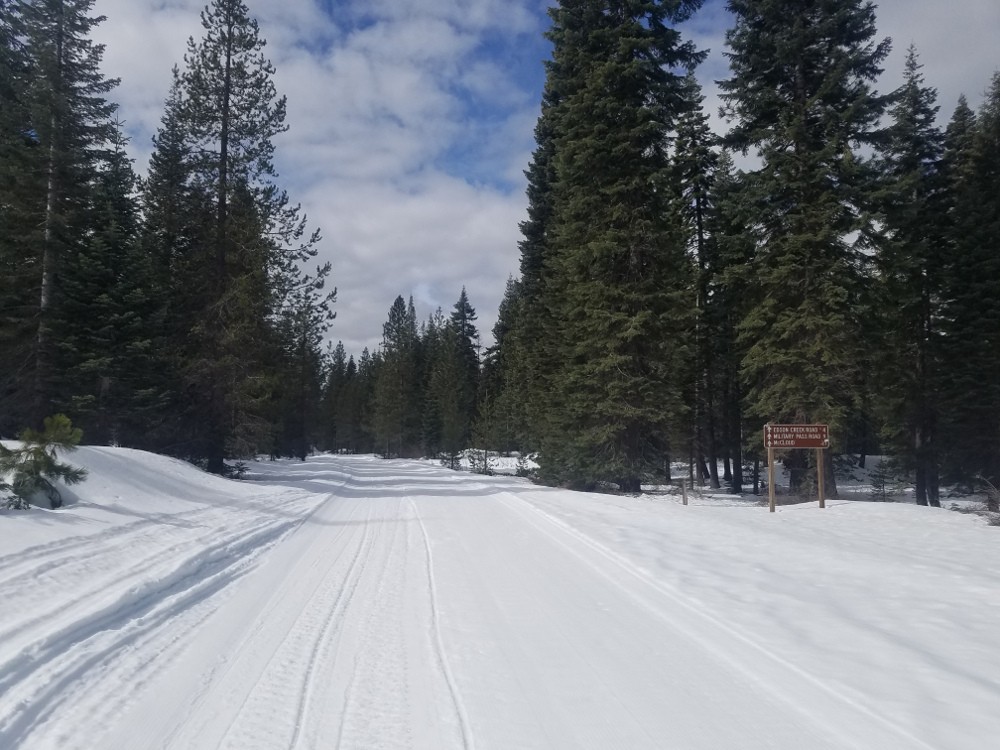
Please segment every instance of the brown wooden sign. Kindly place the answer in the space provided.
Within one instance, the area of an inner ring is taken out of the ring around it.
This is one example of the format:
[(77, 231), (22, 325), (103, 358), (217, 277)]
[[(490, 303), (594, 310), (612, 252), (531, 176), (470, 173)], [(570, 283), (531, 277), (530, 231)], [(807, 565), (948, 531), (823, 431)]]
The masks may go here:
[(767, 424), (764, 429), (765, 448), (792, 449), (829, 448), (829, 431), (827, 425), (779, 425)]

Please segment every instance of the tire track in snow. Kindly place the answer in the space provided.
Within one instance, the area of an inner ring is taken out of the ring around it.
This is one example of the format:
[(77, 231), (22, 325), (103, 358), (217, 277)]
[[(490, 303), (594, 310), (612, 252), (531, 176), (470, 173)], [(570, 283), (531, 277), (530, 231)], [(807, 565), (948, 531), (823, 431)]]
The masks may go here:
[[(0, 633), (0, 663), (5, 651), (18, 647), (15, 638), (78, 609), (82, 618), (88, 616), (93, 598), (128, 585), (139, 585), (155, 571), (190, 553), (197, 554), (219, 537), (216, 528), (225, 524), (228, 538), (236, 538), (245, 531), (275, 526), (274, 507), (251, 502), (245, 508), (248, 518), (233, 525), (231, 518), (219, 518), (225, 512), (216, 506), (187, 512), (183, 524), (168, 522), (166, 526), (157, 519), (145, 520), (87, 537), (71, 545), (59, 543), (30, 548), (21, 553), (27, 560), (10, 559), (7, 575), (0, 575), (0, 594), (10, 610), (18, 613), (17, 619), (7, 619)], [(122, 559), (131, 559), (128, 566), (122, 566)], [(38, 585), (40, 581), (46, 581), (44, 589)]]
[[(574, 539), (686, 611), (721, 631), (724, 635), (763, 660), (788, 672), (822, 693), (866, 717), (896, 737), (924, 750), (937, 750), (890, 719), (831, 687), (810, 672), (767, 650), (705, 609), (694, 604), (680, 592), (655, 578), (650, 572), (563, 521), (511, 492), (497, 494), (497, 500), (525, 519), (555, 543), (615, 584), (637, 602), (697, 642), (723, 664), (736, 669), (753, 683), (769, 682), (772, 686), (769, 694), (781, 696), (783, 701), (808, 719), (825, 726), (830, 731), (861, 750), (868, 750), (872, 745), (864, 741), (859, 744), (854, 736), (843, 733), (847, 727), (838, 726), (826, 717), (820, 717), (804, 708), (801, 696), (791, 697), (790, 692), (779, 689), (772, 678), (762, 678), (759, 670), (746, 663), (745, 658), (723, 649), (724, 640), (707, 638), (699, 629), (689, 627), (651, 602), (635, 594), (593, 561), (553, 533), (552, 528)], [(544, 526), (532, 521), (532, 517), (543, 520)], [(527, 509), (530, 516), (514, 505)]]
[[(55, 603), (51, 608), (37, 609), (30, 615), (15, 622), (13, 626), (0, 631), (0, 642), (8, 643), (18, 635), (51, 621), (91, 601), (103, 592), (131, 584), (139, 586), (158, 568), (171, 565), (187, 553), (205, 550), (206, 536), (182, 539), (173, 544), (155, 550), (146, 555), (135, 558), (128, 568), (120, 568), (121, 548), (140, 546), (134, 538), (111, 549), (79, 554), (90, 564), (81, 569), (73, 568), (77, 556), (57, 561), (61, 572), (60, 588), (73, 592), (62, 596), (52, 597), (52, 591), (48, 589), (45, 604)], [(18, 598), (37, 596), (37, 579), (29, 573), (14, 587), (0, 587), (0, 592), (11, 607)], [(236, 528), (251, 535), (257, 530), (272, 527), (274, 522), (256, 520)], [(115, 570), (111, 577), (101, 577), (94, 572), (108, 569)], [(231, 534), (230, 539), (239, 540), (239, 534)], [(18, 609), (32, 611), (23, 605)]]
[[(360, 574), (373, 548), (371, 510), (369, 505), (361, 537), (343, 576), (335, 576), (336, 560), (330, 565), (319, 588), (306, 603), (285, 638), (268, 660), (259, 679), (246, 693), (233, 721), (219, 743), (219, 747), (241, 750), (265, 732), (272, 734), (284, 733), (284, 739), (274, 736), (274, 741), (293, 747), (298, 740), (306, 714), (308, 684), (315, 669), (313, 664), (324, 638), (335, 632), (359, 584)], [(301, 683), (295, 708), (290, 707), (285, 699), (287, 687), (295, 682), (295, 673), (306, 667), (307, 679)], [(294, 710), (296, 719), (289, 727), (288, 716)], [(318, 627), (312, 620), (323, 618)], [(318, 631), (316, 638), (309, 638)]]
[[(73, 685), (113, 662), (120, 653), (147, 640), (149, 635), (173, 623), (180, 615), (221, 591), (247, 572), (262, 552), (274, 544), (298, 523), (284, 522), (262, 530), (256, 529), (240, 537), (226, 539), (185, 560), (163, 576), (130, 589), (113, 602), (86, 617), (50, 633), (0, 666), (0, 688), (7, 699), (0, 700), (0, 747), (14, 747), (61, 706), (60, 696), (72, 692)], [(10, 695), (9, 689), (16, 689), (19, 700)]]
[(412, 497), (407, 497), (419, 524), (426, 554), (426, 573), (428, 578), (435, 650), (438, 664), (446, 682), (458, 718), (465, 750), (474, 750), (475, 746), (474, 739), (464, 704), (451, 671), (443, 643), (441, 632), (438, 601), (433, 567), (433, 555), (428, 533), (416, 503)]
[(345, 690), (336, 747), (369, 748), (376, 741), (379, 748), (400, 748), (404, 750), (414, 745), (407, 720), (410, 716), (410, 693), (409, 666), (404, 640), (403, 601), (406, 590), (406, 572), (408, 549), (408, 535), (404, 529), (402, 547), (398, 541), (404, 520), (398, 512), (403, 502), (399, 499), (392, 523), (392, 534), (383, 548), (384, 555), (376, 583), (367, 587), (367, 596), (358, 607), (368, 614), (358, 630), (353, 667)]
[[(353, 580), (347, 597), (340, 607), (341, 597), (336, 600), (316, 641), (309, 659), (298, 708), (294, 730), (290, 746), (293, 750), (297, 749), (305, 736), (305, 729), (309, 708), (314, 700), (315, 690), (316, 669), (322, 650), (329, 650), (331, 638), (336, 637), (332, 657), (324, 666), (330, 670), (334, 669), (338, 660), (340, 639), (343, 621), (361, 580), (363, 571), (370, 557), (374, 544), (373, 540), (366, 546), (365, 559)], [(364, 533), (370, 536), (372, 505), (368, 504)], [(346, 578), (349, 578), (357, 566), (357, 555)]]
[[(36, 577), (56, 565), (62, 566), (83, 559), (91, 559), (95, 554), (102, 555), (129, 545), (145, 531), (158, 532), (165, 526), (186, 528), (211, 527), (202, 520), (209, 520), (227, 507), (223, 503), (175, 513), (160, 513), (142, 517), (135, 521), (85, 536), (73, 536), (44, 544), (32, 546), (11, 554), (0, 555), (0, 586), (19, 579)], [(285, 491), (280, 493), (241, 500), (241, 508), (260, 512), (265, 515), (274, 510), (276, 500), (286, 504), (289, 499), (308, 501), (309, 496), (297, 491)], [(112, 506), (107, 512), (115, 513)], [(282, 497), (291, 494), (293, 498)]]
[[(81, 560), (91, 559), (93, 555), (117, 551), (126, 546), (143, 532), (148, 531), (156, 532), (161, 529), (164, 521), (157, 518), (147, 518), (120, 526), (116, 526), (86, 537), (72, 537), (47, 544), (30, 547), (13, 554), (0, 556), (0, 586), (25, 578), (34, 578), (57, 565), (61, 566)], [(208, 513), (215, 509), (204, 508), (170, 515), (171, 521), (181, 517), (187, 522), (194, 516)]]

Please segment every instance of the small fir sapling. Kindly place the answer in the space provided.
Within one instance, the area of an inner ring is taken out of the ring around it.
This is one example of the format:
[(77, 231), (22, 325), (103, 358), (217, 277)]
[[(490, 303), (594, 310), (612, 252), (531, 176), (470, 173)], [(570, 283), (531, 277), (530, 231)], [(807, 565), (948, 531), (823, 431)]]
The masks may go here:
[(7, 482), (0, 482), (0, 491), (13, 491), (13, 497), (7, 500), (7, 507), (13, 509), (26, 509), (30, 507), (30, 499), (39, 493), (47, 495), (52, 509), (62, 506), (62, 497), (52, 480), (60, 480), (66, 485), (78, 484), (86, 479), (87, 471), (57, 461), (59, 451), (70, 452), (75, 451), (82, 437), (82, 430), (73, 428), (69, 419), (62, 414), (44, 419), (44, 430), (40, 432), (30, 429), (24, 430), (19, 438), (22, 444), (19, 448), (10, 449), (0, 445), (0, 477), (5, 477)]
[(869, 475), (871, 485), (870, 496), (872, 501), (879, 502), (893, 502), (897, 493), (897, 483), (894, 479), (894, 474), (890, 462), (883, 457), (873, 467)]

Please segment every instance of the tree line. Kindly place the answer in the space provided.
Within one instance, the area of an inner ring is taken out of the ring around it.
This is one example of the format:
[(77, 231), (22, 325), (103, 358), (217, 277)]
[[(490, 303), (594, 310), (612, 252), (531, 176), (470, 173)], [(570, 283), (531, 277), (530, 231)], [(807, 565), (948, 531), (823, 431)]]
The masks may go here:
[(477, 315), (464, 289), (448, 317), (439, 308), (419, 326), (413, 302), (397, 297), (389, 311), (380, 347), (371, 353), (366, 347), (356, 362), (339, 341), (330, 358), (315, 443), (319, 448), (341, 452), (375, 452), (387, 457), (439, 456), (455, 468), (461, 453), (482, 436), (476, 434), (482, 377), (479, 334), (476, 325)]
[[(726, 36), (729, 77), (720, 82), (726, 133), (713, 133), (694, 72), (704, 55), (680, 34), (702, 0), (563, 0), (550, 9), (552, 50), (528, 176), (528, 218), (522, 225), (520, 279), (509, 284), (496, 327), (496, 344), (487, 353), (480, 413), (490, 422), (492, 447), (539, 451), (540, 475), (547, 482), (586, 487), (611, 483), (633, 492), (644, 482), (669, 480), (671, 458), (689, 461), (696, 480), (739, 491), (757, 476), (764, 422), (827, 423), (836, 453), (890, 452), (914, 479), (917, 503), (939, 505), (941, 483), (1000, 477), (1000, 73), (994, 77), (978, 113), (961, 98), (946, 129), (937, 127), (937, 93), (924, 80), (916, 49), (909, 48), (902, 85), (887, 94), (874, 89), (891, 44), (877, 35), (875, 4), (866, 0), (728, 0), (734, 24)], [(786, 455), (794, 491), (816, 480), (807, 452)], [(837, 492), (832, 464), (826, 472), (829, 496)], [(756, 167), (736, 168), (739, 156), (755, 158)]]
[(264, 452), (302, 456), (310, 449), (309, 422), (318, 404), (324, 377), (323, 337), (331, 321), (335, 292), (325, 291), (330, 265), (305, 272), (321, 238), (276, 182), (273, 139), (285, 130), (285, 99), (277, 95), (257, 23), (240, 0), (213, 0), (201, 14), (202, 38), (190, 40), (182, 63), (176, 67), (146, 177), (138, 177), (129, 158), (117, 107), (108, 97), (118, 83), (100, 73), (103, 47), (92, 42), (90, 32), (104, 18), (92, 16), (93, 0), (0, 0), (0, 407), (0, 436), (10, 437), (56, 413), (68, 415), (92, 443), (115, 443), (165, 452), (202, 462), (210, 471), (225, 471), (224, 458)]
[[(978, 112), (961, 98), (946, 128), (937, 127), (939, 105), (911, 46), (900, 87), (885, 94), (874, 89), (891, 44), (877, 35), (875, 5), (868, 0), (729, 0), (728, 77), (720, 83), (726, 132), (713, 132), (695, 72), (705, 56), (682, 32), (703, 0), (560, 0), (550, 10), (552, 50), (530, 164), (519, 277), (509, 279), (490, 347), (481, 350), (474, 311), (464, 291), (453, 311), (421, 322), (402, 296), (391, 307), (380, 347), (355, 359), (340, 346), (323, 352), (334, 296), (324, 290), (330, 266), (303, 273), (320, 239), (275, 182), (273, 138), (284, 130), (285, 102), (275, 91), (259, 30), (239, 0), (212, 0), (174, 78), (146, 178), (135, 176), (100, 64), (102, 49), (89, 41), (91, 0), (0, 0), (0, 434), (7, 436), (54, 413), (67, 413), (92, 442), (115, 442), (191, 457), (221, 472), (224, 458), (262, 453), (304, 456), (312, 447), (400, 456), (441, 454), (453, 462), (466, 447), (537, 453), (542, 481), (576, 487), (616, 486), (625, 491), (669, 479), (672, 460), (688, 463), (696, 481), (739, 491), (757, 479), (764, 422), (829, 423), (835, 454), (890, 452), (915, 482), (917, 502), (939, 505), (941, 484), (1000, 478), (1000, 75), (994, 77)], [(784, 458), (796, 490), (816, 481), (810, 455), (793, 452)], [(827, 495), (836, 494), (833, 465), (826, 467)]]

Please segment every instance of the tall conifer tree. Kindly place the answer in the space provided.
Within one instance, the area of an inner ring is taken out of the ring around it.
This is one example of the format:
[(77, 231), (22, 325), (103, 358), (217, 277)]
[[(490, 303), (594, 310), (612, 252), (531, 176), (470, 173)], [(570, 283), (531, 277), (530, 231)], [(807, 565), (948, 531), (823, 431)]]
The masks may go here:
[(950, 250), (953, 256), (947, 273), (942, 341), (948, 368), (942, 425), (955, 477), (968, 481), (979, 475), (996, 485), (1000, 484), (1000, 355), (1000, 73), (995, 74), (980, 112), (974, 117), (963, 99), (947, 131), (947, 149), (944, 162), (948, 188)]
[(694, 359), (690, 380), (692, 409), (693, 437), (692, 451), (694, 455), (696, 475), (700, 485), (705, 482), (705, 468), (713, 488), (720, 487), (718, 472), (719, 424), (716, 406), (716, 391), (721, 381), (717, 378), (714, 339), (719, 330), (710, 302), (713, 283), (713, 260), (715, 241), (711, 234), (712, 199), (718, 155), (714, 148), (717, 139), (711, 131), (703, 105), (704, 98), (692, 72), (687, 77), (690, 110), (680, 116), (677, 126), (674, 162), (676, 188), (679, 192), (679, 217), (697, 268), (695, 284), (697, 314), (693, 344)]
[[(215, 0), (202, 12), (203, 39), (190, 41), (180, 82), (176, 122), (165, 121), (161, 153), (189, 169), (188, 187), (204, 217), (184, 264), (185, 303), (193, 318), (180, 359), (184, 362), (185, 387), (201, 437), (189, 450), (207, 458), (210, 471), (223, 471), (223, 456), (251, 453), (274, 441), (274, 392), (279, 389), (283, 342), (273, 322), (300, 286), (300, 264), (315, 256), (319, 234), (305, 234), (305, 219), (274, 184), (273, 138), (285, 130), (285, 99), (278, 97), (272, 80), (274, 69), (263, 53), (265, 42), (242, 0)], [(177, 136), (183, 137), (187, 149), (171, 151)]]
[[(742, 365), (750, 414), (774, 422), (829, 423), (836, 443), (858, 395), (858, 376), (864, 360), (864, 344), (861, 334), (868, 272), (868, 214), (872, 174), (861, 153), (877, 141), (879, 121), (888, 101), (871, 89), (890, 47), (889, 40), (876, 41), (875, 6), (870, 0), (730, 0), (728, 6), (737, 23), (727, 34), (732, 77), (721, 83), (727, 114), (734, 124), (727, 141), (742, 152), (755, 150), (764, 164), (745, 181), (744, 200), (753, 205), (755, 219), (748, 228), (757, 247), (745, 277), (745, 292), (753, 302), (740, 324), (740, 336), (747, 346)], [(794, 486), (803, 480), (797, 452), (789, 458)], [(832, 469), (827, 471), (829, 494), (836, 492)]]
[(41, 181), (37, 179), (39, 151), (34, 137), (27, 97), (31, 70), (29, 58), (23, 44), (22, 20), (16, 0), (0, 0), (0, 436), (13, 437), (30, 421), (34, 389), (34, 361), (40, 276), (40, 259), (34, 234), (45, 191)]
[(63, 271), (61, 315), (53, 329), (58, 339), (59, 384), (57, 406), (82, 428), (91, 443), (119, 442), (134, 445), (141, 440), (157, 397), (158, 367), (152, 344), (152, 331), (157, 313), (151, 264), (139, 241), (139, 210), (137, 196), (137, 179), (125, 150), (126, 140), (116, 124), (113, 146), (96, 176), (92, 223), (93, 231), (75, 254), (65, 260)]
[(551, 321), (545, 351), (551, 366), (545, 389), (545, 438), (541, 455), (542, 471), (550, 481), (616, 482), (622, 490), (637, 491), (644, 477), (663, 472), (671, 423), (679, 419), (683, 408), (678, 377), (690, 315), (690, 274), (683, 243), (669, 217), (671, 173), (667, 149), (669, 134), (686, 105), (685, 79), (672, 71), (693, 68), (701, 58), (690, 43), (683, 43), (673, 25), (688, 19), (701, 0), (628, 2), (566, 0), (551, 10), (554, 51), (550, 78), (556, 103), (553, 113), (555, 175), (544, 303)]
[(105, 18), (89, 16), (95, 0), (39, 0), (20, 4), (26, 51), (32, 68), (31, 83), (27, 96), (30, 108), (32, 131), (43, 167), (44, 203), (38, 210), (40, 232), (34, 240), (40, 268), (35, 365), (34, 421), (38, 422), (54, 408), (56, 367), (53, 329), (60, 316), (60, 277), (65, 260), (79, 251), (84, 238), (88, 236), (92, 189), (92, 177), (99, 159), (113, 139), (112, 115), (116, 107), (104, 97), (118, 82), (104, 77), (99, 68), (105, 47), (92, 43), (89, 32)]
[(940, 331), (942, 295), (946, 270), (941, 203), (940, 163), (943, 136), (935, 125), (937, 111), (935, 90), (925, 86), (915, 49), (911, 46), (905, 65), (905, 81), (890, 112), (892, 118), (881, 157), (882, 175), (887, 182), (881, 201), (887, 232), (878, 257), (883, 300), (883, 334), (885, 362), (879, 369), (885, 380), (883, 407), (887, 412), (888, 438), (895, 452), (914, 471), (917, 504), (938, 506), (938, 430), (942, 369)]
[(387, 322), (383, 326), (383, 341), (381, 351), (381, 362), (378, 367), (371, 398), (374, 437), (377, 450), (387, 455), (405, 456), (419, 444), (419, 431), (418, 374), (416, 363), (418, 341), (416, 320), (412, 300), (408, 306), (400, 295), (390, 308)]

